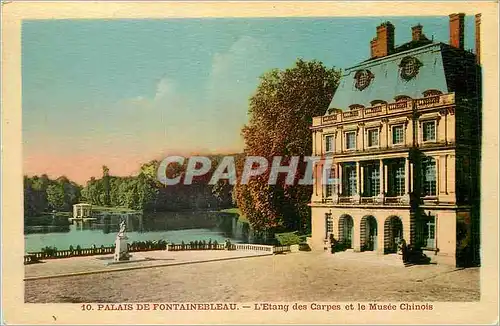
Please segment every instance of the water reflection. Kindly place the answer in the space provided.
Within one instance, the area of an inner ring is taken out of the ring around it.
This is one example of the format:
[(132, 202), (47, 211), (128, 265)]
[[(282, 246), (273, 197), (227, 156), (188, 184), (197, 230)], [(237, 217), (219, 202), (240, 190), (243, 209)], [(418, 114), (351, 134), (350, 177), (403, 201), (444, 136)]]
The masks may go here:
[(176, 243), (200, 240), (209, 240), (221, 242), (228, 238), (236, 242), (248, 242), (248, 232), (241, 231), (245, 228), (239, 226), (234, 217), (216, 212), (174, 212), (147, 214), (126, 214), (122, 213), (97, 215), (91, 220), (73, 220), (71, 225), (67, 226), (65, 232), (44, 227), (39, 229), (40, 232), (31, 228), (31, 232), (25, 232), (25, 251), (37, 251), (46, 246), (54, 246), (60, 249), (67, 249), (72, 244), (75, 248), (78, 244), (83, 247), (90, 246), (112, 245), (122, 219), (127, 222), (127, 231), (130, 241), (163, 240)]

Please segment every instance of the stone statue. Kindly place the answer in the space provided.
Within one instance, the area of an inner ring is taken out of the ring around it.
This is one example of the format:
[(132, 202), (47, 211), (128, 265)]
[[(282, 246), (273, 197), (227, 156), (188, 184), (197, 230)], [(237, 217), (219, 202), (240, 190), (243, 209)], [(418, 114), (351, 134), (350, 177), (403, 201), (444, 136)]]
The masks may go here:
[(120, 224), (120, 228), (116, 238), (115, 245), (115, 251), (114, 260), (117, 261), (125, 261), (130, 259), (130, 256), (128, 252), (128, 248), (127, 239), (128, 239), (125, 234), (126, 229), (126, 225), (125, 220), (122, 220)]
[(120, 228), (118, 234), (117, 233), (117, 238), (126, 238), (125, 233), (126, 229), (126, 225), (125, 220), (122, 220), (120, 224)]

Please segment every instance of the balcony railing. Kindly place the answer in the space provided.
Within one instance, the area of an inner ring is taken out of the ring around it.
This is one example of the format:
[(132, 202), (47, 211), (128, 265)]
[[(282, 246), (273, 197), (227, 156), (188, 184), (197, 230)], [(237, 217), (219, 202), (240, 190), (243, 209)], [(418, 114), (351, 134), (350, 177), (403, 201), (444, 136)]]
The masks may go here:
[(368, 117), (382, 116), (388, 114), (407, 111), (424, 109), (439, 106), (449, 105), (455, 103), (455, 93), (448, 93), (450, 94), (445, 94), (422, 98), (379, 105), (371, 107), (347, 111), (336, 110), (331, 114), (320, 117), (315, 117), (313, 120), (313, 126), (329, 123), (335, 123), (361, 119)]
[(411, 100), (409, 101), (404, 101), (388, 104), (388, 111), (394, 112), (395, 111), (401, 111), (408, 110), (412, 108), (412, 102)]
[(363, 109), (357, 109), (355, 110), (347, 111), (342, 113), (343, 120), (345, 121), (357, 119), (363, 117), (361, 116)]
[(388, 205), (392, 206), (405, 205), (409, 205), (409, 199), (407, 196), (387, 197), (381, 197), (377, 196), (371, 197), (366, 197), (344, 196), (340, 196), (336, 197), (332, 197), (324, 198), (320, 202), (325, 204), (340, 205)]
[(364, 204), (372, 204), (376, 202), (376, 197), (361, 197), (361, 203)]
[(365, 109), (364, 112), (365, 116), (373, 116), (386, 114), (386, 105), (377, 105), (379, 106), (370, 107)]

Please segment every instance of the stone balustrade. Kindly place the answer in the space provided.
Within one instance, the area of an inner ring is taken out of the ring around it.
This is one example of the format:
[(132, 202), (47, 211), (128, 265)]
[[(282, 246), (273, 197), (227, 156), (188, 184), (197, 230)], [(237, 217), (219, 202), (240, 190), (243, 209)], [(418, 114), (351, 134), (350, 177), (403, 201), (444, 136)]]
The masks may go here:
[(377, 116), (382, 116), (399, 112), (424, 109), (439, 106), (455, 104), (455, 93), (450, 93), (448, 94), (444, 94), (422, 98), (385, 104), (379, 104), (375, 106), (347, 111), (336, 110), (331, 114), (320, 117), (313, 117), (313, 126), (324, 124), (344, 122), (353, 120), (357, 120), (365, 118), (369, 118)]
[[(129, 252), (153, 251), (157, 250), (178, 251), (205, 250), (227, 250), (250, 251), (257, 251), (268, 252), (272, 254), (286, 252), (290, 251), (290, 246), (278, 246), (255, 244), (238, 243), (230, 245), (229, 249), (225, 243), (202, 243), (201, 241), (194, 243), (186, 243), (178, 244), (170, 243), (163, 249), (156, 247), (143, 247), (129, 244)], [(45, 259), (57, 259), (74, 257), (100, 255), (113, 254), (115, 249), (114, 246), (90, 248), (85, 248), (69, 250), (56, 250), (52, 253), (38, 252), (30, 252), (24, 256), (24, 264), (36, 263)]]

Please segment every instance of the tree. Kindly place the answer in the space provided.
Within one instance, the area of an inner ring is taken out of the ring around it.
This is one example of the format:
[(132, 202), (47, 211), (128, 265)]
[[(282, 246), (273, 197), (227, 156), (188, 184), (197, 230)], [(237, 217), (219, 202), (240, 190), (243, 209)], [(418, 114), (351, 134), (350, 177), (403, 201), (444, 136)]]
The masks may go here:
[[(250, 100), (249, 110), (250, 121), (241, 131), (245, 142), (244, 153), (248, 156), (252, 155), (266, 157), (270, 165), (274, 156), (290, 157), (299, 156), (299, 166), (295, 181), (300, 179), (305, 170), (305, 164), (302, 157), (311, 155), (312, 151), (311, 137), (309, 128), (312, 123), (312, 118), (325, 113), (338, 85), (340, 71), (333, 68), (326, 68), (321, 62), (298, 59), (293, 67), (285, 70), (274, 69), (261, 76), (259, 86)], [(284, 229), (305, 231), (310, 226), (310, 211), (307, 206), (312, 192), (312, 186), (298, 185), (297, 181), (292, 185), (286, 185), (281, 175), (276, 185), (268, 185), (269, 170), (266, 174), (252, 178), (246, 185), (238, 184), (235, 188), (235, 195), (238, 206), (256, 231)], [(240, 159), (237, 165), (238, 172), (242, 170), (242, 163)], [(286, 159), (280, 164), (287, 165)]]
[(211, 190), (212, 195), (216, 198), (217, 202), (217, 204), (221, 207), (228, 207), (232, 205), (232, 197), (233, 187), (229, 182), (229, 181), (225, 179), (220, 179), (216, 184), (212, 185)]
[(103, 175), (102, 180), (104, 191), (103, 202), (105, 206), (110, 206), (111, 202), (111, 198), (110, 194), (111, 188), (110, 181), (109, 168), (105, 165), (102, 166)]
[(52, 184), (48, 186), (47, 191), (47, 197), (48, 203), (50, 208), (54, 210), (60, 210), (64, 209), (65, 199), (64, 188), (60, 185), (54, 184)]

